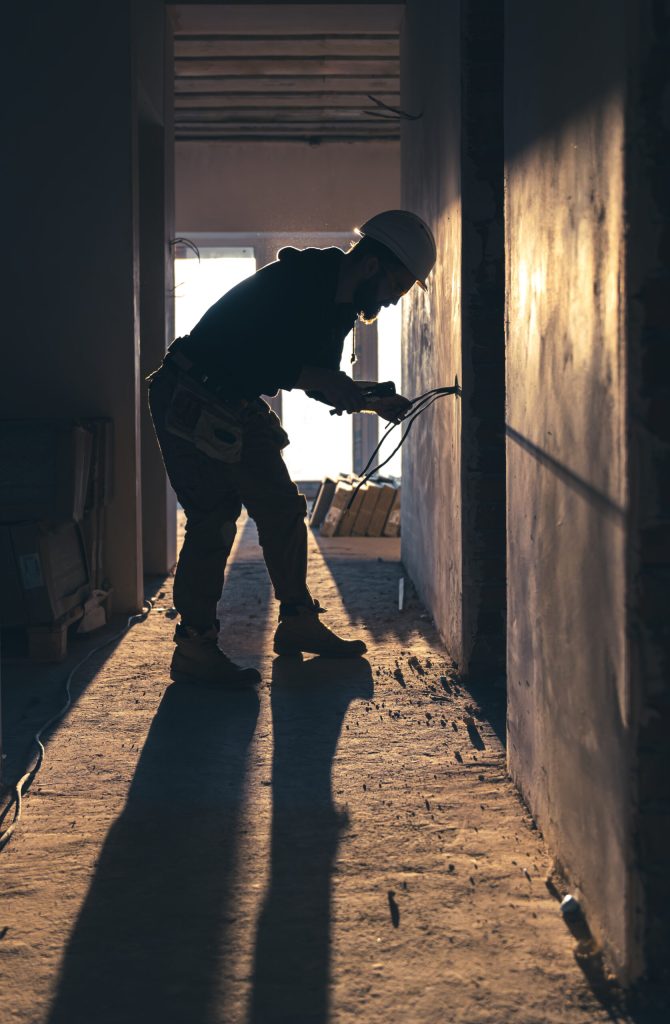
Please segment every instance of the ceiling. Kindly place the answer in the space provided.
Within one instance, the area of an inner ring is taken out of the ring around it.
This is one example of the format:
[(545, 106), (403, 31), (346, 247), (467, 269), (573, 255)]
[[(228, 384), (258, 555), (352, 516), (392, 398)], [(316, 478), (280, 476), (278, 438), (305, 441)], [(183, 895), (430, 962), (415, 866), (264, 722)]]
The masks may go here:
[(399, 106), (399, 39), (403, 4), (306, 4), (177, 6), (173, 8), (175, 57), (175, 133), (177, 141), (299, 141), (315, 145), (323, 141), (396, 140), (400, 135), (399, 119), (380, 105)]

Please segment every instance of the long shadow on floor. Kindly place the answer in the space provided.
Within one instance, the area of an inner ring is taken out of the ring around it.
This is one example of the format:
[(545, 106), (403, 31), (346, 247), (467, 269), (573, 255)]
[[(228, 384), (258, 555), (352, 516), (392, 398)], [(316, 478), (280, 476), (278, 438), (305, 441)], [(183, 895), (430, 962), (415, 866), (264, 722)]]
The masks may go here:
[[(19, 779), (33, 762), (36, 754), (34, 735), (66, 703), (65, 683), (72, 670), (89, 655), (88, 659), (75, 674), (70, 689), (71, 704), (65, 715), (45, 734), (47, 749), (86, 691), (115, 653), (126, 634), (120, 635), (127, 623), (127, 616), (116, 615), (106, 626), (89, 634), (78, 635), (73, 631), (68, 640), (68, 654), (61, 663), (43, 663), (29, 659), (25, 630), (3, 630), (0, 642), (1, 654), (3, 752), (2, 779), (8, 791), (15, 780)], [(1, 822), (7, 809), (6, 795), (0, 786)], [(148, 593), (157, 591), (155, 585)]]
[[(416, 626), (412, 611), (422, 611), (402, 563), (394, 559), (380, 561), (367, 558), (344, 557), (330, 550), (326, 542), (315, 534), (315, 540), (332, 576), (352, 624), (364, 625), (376, 642), (408, 642)], [(400, 577), (405, 577), (405, 614), (398, 611), (398, 585)], [(316, 593), (322, 602), (327, 605), (324, 595)], [(375, 606), (371, 615), (371, 605)]]
[(331, 875), (340, 840), (349, 823), (333, 804), (331, 777), (333, 760), (346, 711), (352, 700), (372, 698), (373, 682), (369, 663), (362, 659), (335, 662), (317, 658), (304, 662), (279, 658), (273, 662), (272, 701), (274, 744), (273, 767), (273, 803), (270, 883), (258, 923), (249, 1024), (324, 1024), (329, 1018), (331, 919)]
[(108, 834), (95, 875), (67, 949), (48, 1024), (209, 1024), (220, 1019), (215, 1003), (220, 990), (220, 957), (231, 898), (230, 888), (236, 859), (235, 839), (237, 823), (243, 803), (248, 750), (257, 721), (260, 700), (254, 692), (224, 694), (204, 687), (169, 686), (150, 729), (123, 812)]

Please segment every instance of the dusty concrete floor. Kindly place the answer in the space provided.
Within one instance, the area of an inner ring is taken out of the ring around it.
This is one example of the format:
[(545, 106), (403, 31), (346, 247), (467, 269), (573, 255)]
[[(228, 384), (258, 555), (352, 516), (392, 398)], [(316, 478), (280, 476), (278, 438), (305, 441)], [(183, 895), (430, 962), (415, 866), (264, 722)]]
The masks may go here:
[(274, 659), (270, 647), (276, 612), (252, 524), (246, 524), (230, 572), (222, 609), (224, 646), (232, 655), (261, 669), (264, 681), (257, 694), (228, 695), (203, 688), (169, 685), (171, 580), (160, 585), (152, 615), (109, 649), (98, 654), (76, 679), (74, 709), (49, 740), (46, 763), (28, 798), (18, 835), (1, 854), (0, 1020), (25, 1024), (347, 1024), (384, 1021), (388, 1024), (556, 1024), (628, 1019), (597, 1001), (574, 957), (575, 943), (544, 883), (549, 857), (505, 774), (499, 721), (459, 685), (434, 630), (410, 590), (406, 611), (397, 611), (398, 542), (338, 539), (312, 542), (310, 582), (334, 625), (369, 642), (368, 660), (343, 663)]

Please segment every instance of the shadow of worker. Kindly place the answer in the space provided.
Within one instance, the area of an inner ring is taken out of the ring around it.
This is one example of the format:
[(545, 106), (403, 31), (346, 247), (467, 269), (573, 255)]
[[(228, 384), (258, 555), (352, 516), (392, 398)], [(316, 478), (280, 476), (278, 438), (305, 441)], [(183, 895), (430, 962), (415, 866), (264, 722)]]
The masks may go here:
[(48, 1024), (145, 1024), (159, 1021), (163, 1024), (212, 1024), (218, 1020), (221, 1003), (221, 954), (230, 907), (236, 852), (237, 825), (244, 798), (247, 757), (260, 706), (256, 692), (221, 693), (203, 686), (173, 685), (166, 690), (148, 734), (123, 811), (108, 833), (94, 876), (66, 952)]
[(372, 698), (373, 684), (369, 663), (363, 659), (336, 661), (317, 658), (304, 662), (278, 657), (273, 664), (272, 703), (274, 746), (272, 779), (273, 791), (270, 879), (257, 930), (249, 1024), (321, 1024), (328, 1020), (330, 973), (330, 878), (340, 839), (349, 822), (333, 805), (331, 778), (333, 761), (344, 718), (351, 700)]

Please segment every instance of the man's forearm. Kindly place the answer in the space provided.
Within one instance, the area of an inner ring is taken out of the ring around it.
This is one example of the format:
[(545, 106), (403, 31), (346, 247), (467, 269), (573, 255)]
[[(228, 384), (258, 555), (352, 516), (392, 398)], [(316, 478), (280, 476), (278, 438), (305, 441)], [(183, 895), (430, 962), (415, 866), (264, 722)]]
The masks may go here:
[(354, 381), (345, 373), (339, 370), (310, 366), (304, 366), (294, 386), (303, 390), (311, 397), (331, 406), (340, 411), (352, 412), (360, 410), (362, 403), (361, 394)]
[(294, 386), (299, 389), (306, 391), (317, 389), (322, 379), (323, 373), (323, 369), (318, 367), (304, 366)]

